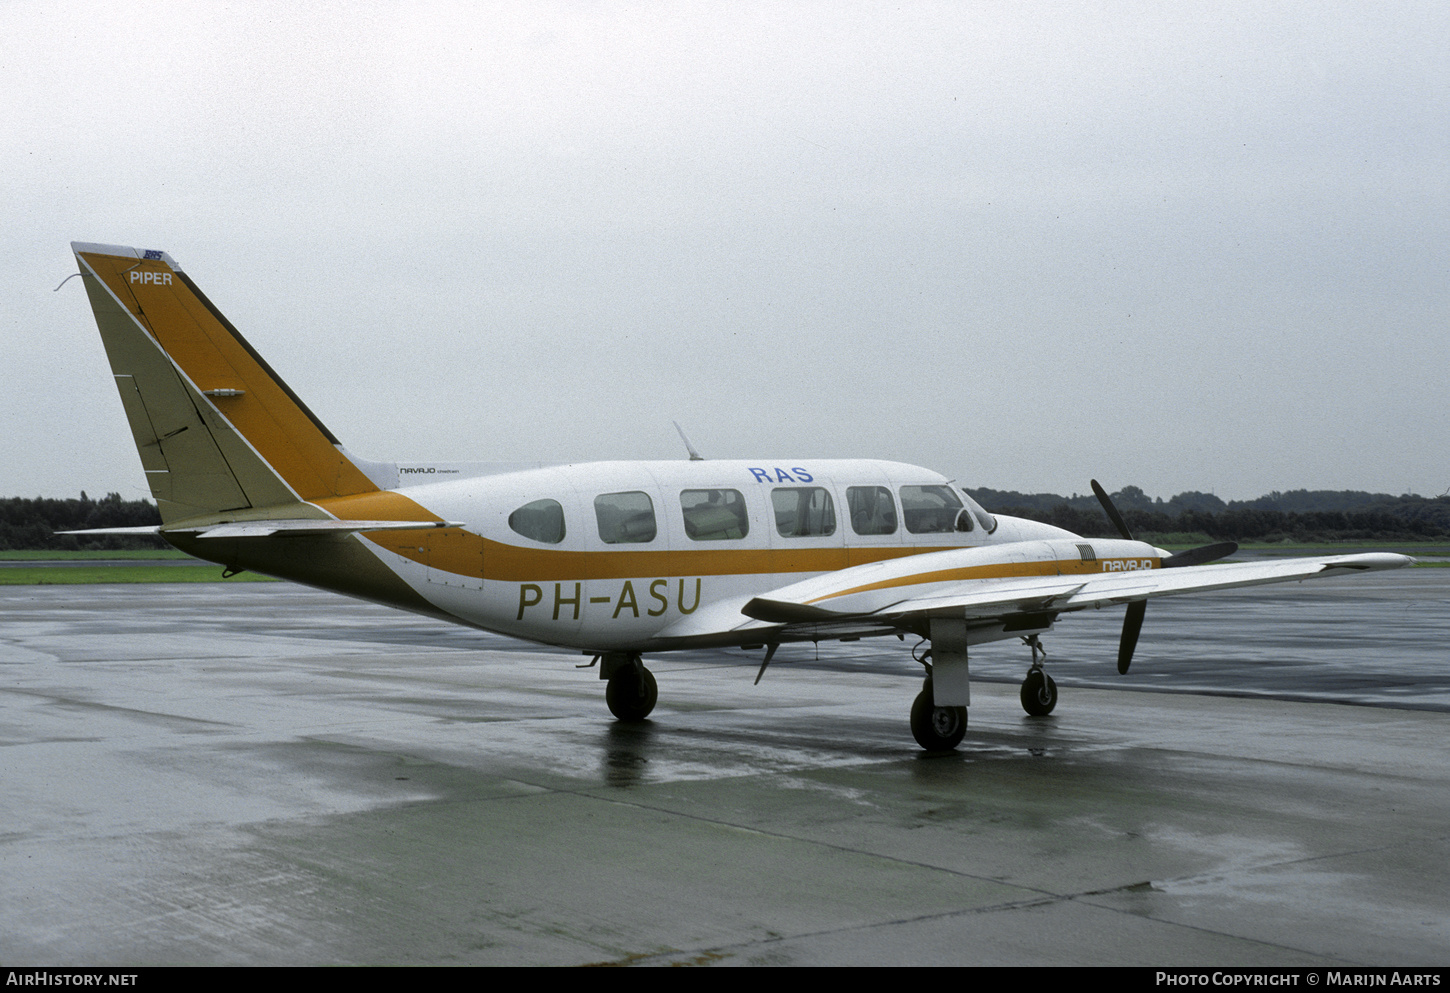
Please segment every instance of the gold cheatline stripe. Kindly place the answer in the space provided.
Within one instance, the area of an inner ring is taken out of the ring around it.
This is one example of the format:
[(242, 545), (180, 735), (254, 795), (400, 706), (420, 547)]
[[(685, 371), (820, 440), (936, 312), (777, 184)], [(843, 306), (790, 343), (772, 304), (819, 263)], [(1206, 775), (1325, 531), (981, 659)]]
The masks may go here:
[[(803, 602), (809, 604), (869, 591), (957, 580), (1011, 578), (1034, 576), (1078, 575), (1086, 574), (1095, 575), (1105, 573), (1121, 575), (1123, 571), (1101, 569), (1101, 563), (1109, 561), (1122, 561), (1122, 558), (1098, 560), (1090, 563), (1075, 559), (1026, 562), (1007, 562), (913, 574), (826, 594)], [(1153, 569), (1159, 568), (1159, 559), (1153, 558)]]

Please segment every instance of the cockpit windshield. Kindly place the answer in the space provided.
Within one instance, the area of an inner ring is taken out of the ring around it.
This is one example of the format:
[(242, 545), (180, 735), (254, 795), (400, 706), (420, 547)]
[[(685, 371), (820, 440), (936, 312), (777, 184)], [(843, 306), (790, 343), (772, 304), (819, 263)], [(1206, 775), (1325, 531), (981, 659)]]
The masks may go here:
[(959, 490), (967, 508), (986, 533), (991, 534), (997, 529), (998, 523), (996, 518), (975, 501), (963, 490)]

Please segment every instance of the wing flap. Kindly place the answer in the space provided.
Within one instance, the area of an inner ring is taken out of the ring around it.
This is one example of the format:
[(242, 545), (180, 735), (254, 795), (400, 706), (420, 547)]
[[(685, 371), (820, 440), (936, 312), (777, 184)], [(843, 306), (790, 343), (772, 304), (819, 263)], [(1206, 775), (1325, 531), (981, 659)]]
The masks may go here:
[(981, 580), (931, 594), (905, 598), (866, 612), (840, 611), (767, 596), (753, 598), (741, 612), (758, 620), (780, 623), (796, 623), (838, 620), (844, 617), (895, 617), (910, 613), (949, 611), (959, 617), (963, 611), (968, 618), (998, 616), (1009, 610), (1043, 611), (1061, 609), (1061, 605), (1088, 585), (1079, 578), (1066, 579), (1057, 577), (1023, 577), (991, 581)]

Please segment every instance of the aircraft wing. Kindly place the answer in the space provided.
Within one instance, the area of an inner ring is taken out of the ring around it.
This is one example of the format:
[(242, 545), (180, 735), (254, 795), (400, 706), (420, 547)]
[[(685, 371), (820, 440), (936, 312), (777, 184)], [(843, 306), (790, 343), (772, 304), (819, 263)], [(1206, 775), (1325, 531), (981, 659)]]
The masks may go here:
[(878, 620), (900, 626), (909, 619), (936, 616), (971, 620), (1008, 619), (1015, 614), (1043, 614), (1128, 603), (1166, 596), (1301, 580), (1320, 576), (1396, 568), (1412, 563), (1411, 557), (1390, 553), (1364, 553), (1345, 555), (1086, 574), (938, 579), (947, 571), (932, 562), (920, 574), (899, 574), (887, 581), (865, 582), (858, 569), (847, 569), (788, 586), (749, 600), (740, 612), (758, 621), (781, 624), (839, 621), (849, 618)]

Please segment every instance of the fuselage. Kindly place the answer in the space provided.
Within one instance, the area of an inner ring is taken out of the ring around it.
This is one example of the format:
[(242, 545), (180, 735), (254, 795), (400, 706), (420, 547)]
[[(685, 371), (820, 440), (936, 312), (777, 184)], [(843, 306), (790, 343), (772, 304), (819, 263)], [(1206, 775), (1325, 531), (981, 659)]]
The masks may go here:
[[(990, 515), (941, 474), (908, 464), (870, 460), (798, 460), (603, 462), (550, 466), (476, 476), (425, 464), (399, 466), (399, 486), (369, 500), (420, 509), (430, 518), (463, 525), (424, 532), (369, 532), (359, 538), (386, 567), (442, 614), (491, 631), (554, 645), (594, 651), (657, 649), (703, 643), (749, 643), (751, 634), (722, 635), (720, 627), (747, 623), (738, 608), (753, 596), (820, 574), (924, 553), (1074, 537), (1068, 532), (1040, 523)], [(346, 501), (319, 501), (328, 512), (349, 517)], [(382, 516), (373, 503), (356, 517)], [(275, 563), (248, 566), (276, 573)]]

